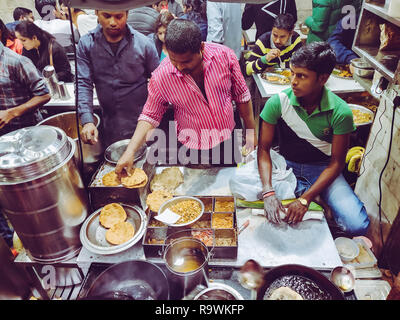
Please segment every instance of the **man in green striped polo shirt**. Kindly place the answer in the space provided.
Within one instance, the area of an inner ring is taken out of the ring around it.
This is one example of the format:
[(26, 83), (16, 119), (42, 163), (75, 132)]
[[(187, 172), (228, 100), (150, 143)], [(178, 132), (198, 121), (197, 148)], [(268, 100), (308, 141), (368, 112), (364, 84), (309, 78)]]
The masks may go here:
[[(334, 219), (343, 232), (353, 236), (365, 234), (369, 225), (369, 219), (363, 204), (354, 193), (342, 175), (351, 132), (355, 130), (352, 112), (347, 103), (325, 87), (327, 81), (335, 65), (336, 58), (332, 48), (326, 42), (314, 42), (296, 51), (291, 58), (290, 66), (292, 73), (291, 88), (283, 91), (268, 100), (260, 116), (264, 120), (261, 127), (258, 151), (258, 163), (260, 176), (263, 186), (264, 207), (267, 219), (272, 222), (279, 223), (283, 220), (288, 223), (299, 223), (308, 209), (309, 203), (320, 198), (330, 207)], [(270, 156), (270, 151), (275, 133), (279, 137), (279, 152), (285, 157), (288, 167), (292, 169), (297, 178), (296, 196), (299, 198), (284, 208), (274, 194), (271, 181), (272, 164)], [(285, 218), (281, 219), (283, 213)]]

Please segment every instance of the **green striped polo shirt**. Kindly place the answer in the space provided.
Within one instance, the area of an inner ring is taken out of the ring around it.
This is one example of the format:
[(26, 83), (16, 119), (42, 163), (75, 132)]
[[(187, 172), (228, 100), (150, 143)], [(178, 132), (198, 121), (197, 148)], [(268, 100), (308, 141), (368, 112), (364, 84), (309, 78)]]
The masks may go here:
[(266, 103), (260, 117), (265, 121), (276, 126), (276, 132), (278, 133), (280, 153), (288, 160), (300, 163), (309, 163), (329, 160), (331, 155), (332, 143), (333, 135), (341, 135), (353, 132), (356, 128), (354, 124), (352, 111), (346, 102), (324, 86), (320, 105), (310, 116), (300, 104), (297, 98), (294, 94), (291, 87), (271, 97)]

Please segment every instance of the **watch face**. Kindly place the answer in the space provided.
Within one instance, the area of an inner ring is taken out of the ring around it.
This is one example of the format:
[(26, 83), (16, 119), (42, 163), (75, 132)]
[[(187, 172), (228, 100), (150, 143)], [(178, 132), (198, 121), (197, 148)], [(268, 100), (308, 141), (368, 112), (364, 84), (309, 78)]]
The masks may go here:
[(299, 200), (302, 205), (307, 206), (307, 200), (303, 199), (304, 198), (299, 198)]

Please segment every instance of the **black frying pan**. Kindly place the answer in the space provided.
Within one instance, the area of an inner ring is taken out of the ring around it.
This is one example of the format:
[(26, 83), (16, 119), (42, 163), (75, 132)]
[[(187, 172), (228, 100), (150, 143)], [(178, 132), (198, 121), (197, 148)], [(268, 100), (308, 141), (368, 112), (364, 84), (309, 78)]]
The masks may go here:
[(87, 293), (85, 300), (169, 300), (169, 286), (168, 281), (163, 271), (156, 265), (147, 261), (137, 260), (132, 260), (112, 265), (100, 274), (94, 281)]
[[(263, 300), (265, 295), (272, 291), (275, 288), (282, 286), (287, 286), (301, 294), (304, 292), (309, 291), (309, 296), (318, 296), (318, 299), (345, 300), (343, 294), (329, 279), (319, 272), (311, 268), (302, 265), (292, 264), (284, 265), (276, 267), (265, 273), (264, 278), (264, 283), (258, 291), (257, 294), (257, 300)], [(309, 283), (313, 283), (322, 293), (318, 295), (308, 288), (315, 288), (308, 285)], [(296, 288), (300, 287), (305, 291), (300, 292)], [(304, 279), (304, 283), (301, 283)]]

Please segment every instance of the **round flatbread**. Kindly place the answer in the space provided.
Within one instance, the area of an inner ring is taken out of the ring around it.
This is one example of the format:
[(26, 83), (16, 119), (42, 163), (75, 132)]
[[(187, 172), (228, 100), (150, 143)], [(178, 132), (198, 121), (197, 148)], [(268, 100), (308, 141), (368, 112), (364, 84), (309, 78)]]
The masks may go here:
[(172, 168), (167, 168), (163, 170), (160, 174), (156, 174), (152, 180), (150, 184), (150, 190), (152, 191), (163, 190), (167, 191), (171, 193), (174, 193), (175, 189), (184, 182), (184, 177), (180, 169), (176, 167), (170, 167)]
[(102, 177), (102, 182), (104, 186), (117, 186), (121, 184), (121, 181), (118, 175), (116, 174), (114, 170), (106, 174)]
[(114, 224), (125, 221), (127, 217), (127, 215), (124, 209), (120, 204), (116, 203), (111, 203), (109, 204), (108, 204), (102, 208), (100, 213), (99, 220), (100, 224), (106, 228), (111, 228)]
[(288, 287), (279, 287), (273, 291), (267, 300), (303, 300), (302, 296), (295, 291)]
[(158, 190), (151, 193), (147, 196), (146, 203), (151, 211), (155, 212), (159, 212), (158, 211), (163, 203), (173, 198), (173, 196), (170, 192), (162, 190)]
[(136, 188), (143, 185), (143, 183), (147, 183), (148, 178), (146, 174), (143, 169), (138, 168), (134, 168), (130, 175), (124, 174), (121, 178), (121, 182), (124, 187), (131, 188)]
[(117, 245), (122, 244), (126, 242), (132, 238), (134, 236), (135, 232), (134, 226), (129, 222), (120, 222), (115, 224), (112, 227), (106, 231), (105, 237), (108, 242), (114, 245)]

